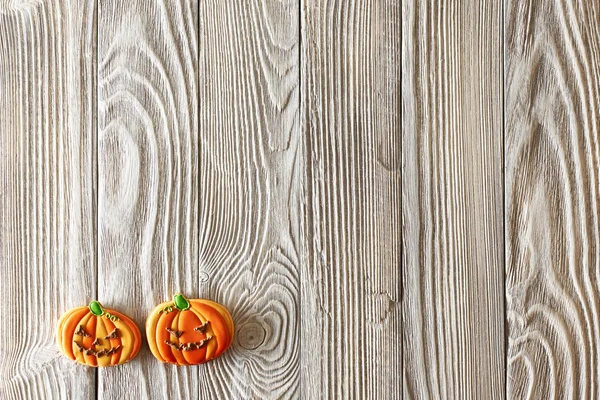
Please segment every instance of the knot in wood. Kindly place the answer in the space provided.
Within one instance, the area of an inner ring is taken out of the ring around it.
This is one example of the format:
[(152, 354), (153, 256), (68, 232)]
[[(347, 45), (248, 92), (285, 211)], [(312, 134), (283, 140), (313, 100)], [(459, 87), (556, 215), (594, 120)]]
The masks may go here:
[(241, 347), (249, 350), (253, 350), (257, 348), (263, 344), (266, 336), (266, 332), (262, 325), (258, 323), (254, 322), (249, 323), (244, 325), (240, 328), (238, 335), (238, 341)]

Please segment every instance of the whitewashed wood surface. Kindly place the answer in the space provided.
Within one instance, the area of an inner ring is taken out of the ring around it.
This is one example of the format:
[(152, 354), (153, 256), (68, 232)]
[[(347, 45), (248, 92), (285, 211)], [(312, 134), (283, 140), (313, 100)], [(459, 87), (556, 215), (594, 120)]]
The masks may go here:
[[(600, 398), (600, 127), (600, 9), (596, 2), (581, 0), (426, 1), (422, 0), (0, 0), (0, 399), (593, 399)], [(131, 316), (141, 328), (152, 307), (178, 292), (219, 301), (231, 311), (236, 324), (236, 339), (225, 356), (205, 365), (183, 368), (158, 364), (145, 344), (134, 362), (114, 368), (88, 369), (63, 358), (54, 342), (55, 323), (64, 311), (96, 299)]]
[(57, 320), (63, 312), (97, 297), (97, 152), (96, 5), (94, 1), (57, 0), (40, 2), (0, 2), (0, 300), (2, 307), (0, 318), (0, 399), (94, 398), (96, 391), (95, 370), (82, 368), (61, 356), (54, 339)]
[(495, 0), (466, 2), (418, 1), (404, 4), (402, 84), (403, 123), (402, 145), (404, 166), (403, 175), (403, 327), (404, 397), (411, 399), (478, 399), (501, 399), (505, 398), (504, 275), (503, 179), (502, 69), (501, 4)]
[(513, 397), (556, 399), (600, 399), (600, 209), (598, 201), (600, 177), (600, 23), (597, 2), (579, 1), (533, 1), (525, 3), (513, 0), (506, 2), (504, 38), (505, 42), (506, 158), (506, 245), (507, 395)]

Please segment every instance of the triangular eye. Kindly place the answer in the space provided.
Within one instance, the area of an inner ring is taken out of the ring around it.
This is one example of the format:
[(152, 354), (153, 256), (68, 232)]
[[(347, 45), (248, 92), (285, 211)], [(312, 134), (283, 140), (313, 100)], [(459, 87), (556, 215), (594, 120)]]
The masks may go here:
[(167, 327), (165, 329), (173, 336), (176, 338), (182, 337), (183, 333), (182, 331), (173, 330)]
[(84, 329), (82, 325), (79, 325), (79, 329), (73, 334), (84, 337), (91, 337), (91, 335), (87, 333)]
[(106, 336), (105, 337), (104, 339), (115, 339), (119, 338), (118, 332), (117, 328), (114, 328), (113, 331)]
[(207, 327), (209, 323), (208, 319), (206, 322), (199, 326), (193, 329), (197, 332), (201, 333), (205, 333)]

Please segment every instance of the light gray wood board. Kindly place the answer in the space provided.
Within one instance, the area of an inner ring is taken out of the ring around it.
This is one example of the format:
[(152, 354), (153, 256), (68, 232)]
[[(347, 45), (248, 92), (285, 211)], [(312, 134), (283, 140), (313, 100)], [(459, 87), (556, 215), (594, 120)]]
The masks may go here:
[(291, 398), (299, 396), (299, 348), (300, 180), (302, 168), (299, 120), (299, 13), (297, 0), (278, 1), (251, 0), (242, 2), (234, 1), (200, 2), (199, 17), (200, 156), (199, 263), (202, 296), (221, 302), (230, 310), (236, 324), (236, 337), (231, 348), (220, 358), (203, 366), (199, 377), (201, 398)]
[(337, 1), (303, 0), (302, 5), (302, 98), (305, 170), (303, 188), (303, 257), (301, 278), (302, 346), (302, 398), (360, 398), (399, 399), (402, 391), (401, 308), (401, 73), (401, 1)]
[(404, 399), (447, 398), (477, 398), (504, 399), (505, 393), (503, 200), (502, 64), (501, 3), (496, 1), (474, 1), (460, 2), (403, 0), (403, 60), (402, 65), (403, 141), (403, 307)]
[[(174, 293), (181, 292), (192, 298), (197, 297), (199, 288), (198, 261), (198, 84), (197, 2), (188, 0), (163, 2), (103, 0), (98, 5), (98, 49), (99, 193), (98, 208), (99, 230), (99, 257), (98, 266), (99, 296), (106, 307), (113, 307), (132, 317), (143, 330), (146, 317), (156, 305), (171, 298)], [(144, 344), (135, 362), (116, 368), (100, 369), (97, 396), (101, 399), (144, 398), (195, 398), (198, 392), (198, 367), (180, 368), (159, 363)]]
[(78, 365), (62, 356), (54, 339), (56, 323), (61, 314), (96, 297), (96, 184), (95, 180), (96, 152), (96, 78), (95, 70), (96, 13), (95, 1), (0, 2), (0, 271), (2, 315), (0, 319), (0, 399), (44, 399), (93, 398), (95, 389), (94, 371)]
[(600, 58), (600, 25), (597, 2), (584, 1), (533, 1), (523, 2), (508, 0), (506, 4), (505, 54), (506, 144), (506, 240), (507, 244), (506, 275), (508, 362), (507, 394), (509, 398), (585, 399), (600, 397), (600, 330), (599, 307), (600, 271), (599, 177), (600, 163)]

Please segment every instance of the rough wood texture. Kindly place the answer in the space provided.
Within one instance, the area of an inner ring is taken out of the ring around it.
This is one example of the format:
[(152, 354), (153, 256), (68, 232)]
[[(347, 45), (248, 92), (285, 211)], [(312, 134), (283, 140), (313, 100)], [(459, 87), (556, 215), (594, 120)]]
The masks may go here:
[(400, 1), (337, 1), (303, 0), (302, 5), (302, 101), (305, 142), (304, 222), (303, 233), (304, 255), (302, 273), (302, 398), (361, 398), (399, 399), (402, 391), (401, 310), (401, 155), (400, 52), (401, 16)]
[[(492, 1), (398, 0), (257, 0), (235, 1), (159, 0), (0, 0), (0, 387), (0, 399), (58, 398), (304, 398), (417, 399), (440, 398), (600, 398), (600, 222), (597, 199), (600, 195), (600, 10), (593, 0)], [(142, 329), (149, 310), (177, 292), (218, 300), (232, 312), (237, 327), (233, 346), (222, 358), (200, 367), (180, 368), (158, 364), (145, 345), (135, 361), (123, 367), (93, 371), (64, 359), (53, 342), (56, 321), (66, 309), (96, 299), (133, 317)]]
[[(98, 293), (103, 303), (129, 315), (143, 328), (147, 314), (156, 305), (180, 291), (190, 297), (197, 296), (199, 287), (198, 266), (198, 170), (197, 1), (134, 1), (104, 0), (99, 2), (98, 17), (99, 149), (99, 197), (98, 208), (99, 230)], [(99, 370), (98, 394), (101, 399), (197, 397), (199, 367), (181, 368), (159, 364), (144, 346), (135, 362), (116, 368)]]
[(203, 367), (200, 380), (200, 398), (291, 398), (299, 396), (299, 268), (301, 248), (299, 234), (300, 182), (301, 172), (299, 116), (299, 32), (298, 5), (296, 0), (277, 1), (233, 1), (201, 2), (199, 11), (200, 85), (200, 184), (199, 263), (202, 295), (223, 303), (232, 313), (237, 330), (233, 347), (220, 359)]
[(403, 11), (403, 171), (403, 274), (404, 278), (403, 309), (404, 399), (446, 398), (480, 398), (501, 399), (505, 397), (504, 307), (503, 294), (504, 264), (503, 236), (502, 113), (502, 64), (501, 5), (496, 1), (476, 1), (460, 2), (405, 0)]
[(600, 25), (597, 2), (556, 0), (524, 2), (509, 0), (507, 4), (505, 38), (506, 50), (505, 85), (506, 111), (506, 237), (507, 243), (506, 284), (508, 336), (508, 370), (507, 389), (509, 398), (587, 399), (600, 397), (600, 321), (599, 317), (600, 277), (600, 227), (598, 210), (600, 155), (600, 94)]
[(2, 287), (0, 291), (1, 316), (0, 323), (0, 399), (53, 398), (92, 398), (94, 394), (94, 371), (78, 366), (62, 357), (54, 342), (55, 325), (60, 315), (71, 307), (85, 303), (96, 296), (96, 185), (95, 176), (96, 152), (95, 1), (61, 1), (0, 2), (0, 280)]

